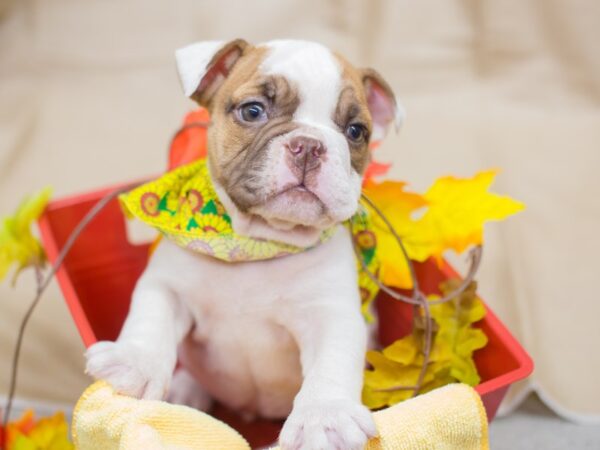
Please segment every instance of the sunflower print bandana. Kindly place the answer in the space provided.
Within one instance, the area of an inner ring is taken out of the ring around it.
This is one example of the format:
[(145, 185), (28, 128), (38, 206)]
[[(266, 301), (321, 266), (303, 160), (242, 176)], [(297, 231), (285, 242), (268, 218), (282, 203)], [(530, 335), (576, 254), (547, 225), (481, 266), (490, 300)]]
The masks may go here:
[[(306, 251), (313, 247), (299, 247), (277, 241), (254, 238), (237, 234), (233, 229), (230, 218), (217, 196), (209, 176), (206, 159), (201, 159), (171, 171), (159, 178), (142, 185), (120, 196), (119, 200), (126, 215), (130, 218), (134, 217), (155, 228), (166, 237), (182, 247), (229, 262), (240, 262), (255, 261), (281, 257)], [(344, 224), (351, 230), (357, 252), (357, 265), (360, 292), (365, 316), (370, 320), (368, 313), (368, 307), (378, 292), (377, 284), (363, 271), (364, 264), (372, 274), (376, 274), (379, 266), (376, 257), (376, 235), (371, 231), (368, 212), (361, 206), (356, 214)], [(322, 232), (316, 245), (324, 242), (331, 238), (335, 231), (335, 226)], [(363, 264), (358, 258), (363, 258)]]

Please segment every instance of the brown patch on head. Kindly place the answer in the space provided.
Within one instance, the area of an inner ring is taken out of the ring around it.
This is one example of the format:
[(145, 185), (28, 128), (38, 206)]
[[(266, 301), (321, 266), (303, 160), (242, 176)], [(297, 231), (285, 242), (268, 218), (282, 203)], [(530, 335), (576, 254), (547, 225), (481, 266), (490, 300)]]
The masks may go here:
[(353, 66), (344, 58), (336, 52), (335, 56), (342, 68), (342, 86), (333, 119), (334, 123), (345, 133), (348, 127), (353, 124), (358, 124), (365, 128), (366, 134), (363, 139), (356, 141), (348, 139), (352, 167), (360, 174), (363, 174), (370, 160), (369, 141), (372, 125), (371, 117), (368, 107), (363, 80), (360, 71)]
[[(283, 76), (261, 74), (259, 69), (268, 49), (264, 47), (253, 47), (247, 49), (232, 69), (225, 81), (208, 104), (212, 119), (208, 134), (209, 161), (212, 175), (226, 191), (232, 200), (241, 211), (247, 211), (250, 207), (262, 203), (267, 195), (268, 186), (264, 186), (261, 182), (267, 148), (272, 140), (295, 129), (297, 125), (292, 122), (294, 113), (300, 102), (297, 89)], [(240, 118), (239, 108), (249, 102), (259, 102), (264, 105), (268, 120), (261, 122), (246, 122)]]
[(213, 56), (206, 66), (207, 70), (200, 83), (191, 97), (200, 104), (205, 105), (209, 104), (213, 96), (218, 90), (223, 81), (229, 74), (232, 68), (237, 62), (241, 55), (250, 50), (252, 46), (242, 39), (236, 39), (229, 42), (218, 51)]

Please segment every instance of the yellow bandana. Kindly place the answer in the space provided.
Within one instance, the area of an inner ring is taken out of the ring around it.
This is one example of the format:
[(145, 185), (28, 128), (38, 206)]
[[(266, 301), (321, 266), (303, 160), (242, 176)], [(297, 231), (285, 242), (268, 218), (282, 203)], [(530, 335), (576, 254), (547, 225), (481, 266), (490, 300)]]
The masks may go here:
[[(122, 206), (128, 217), (135, 217), (157, 229), (165, 236), (182, 247), (229, 262), (254, 261), (275, 258), (305, 251), (312, 247), (299, 247), (277, 241), (254, 238), (240, 235), (234, 232), (230, 218), (218, 198), (209, 176), (205, 158), (178, 168), (119, 197)], [(345, 223), (352, 232), (357, 247), (370, 272), (375, 274), (379, 266), (375, 257), (376, 239), (370, 228), (368, 213), (361, 207), (360, 211)], [(363, 311), (366, 315), (368, 305), (374, 298), (378, 291), (377, 286), (363, 271), (360, 262), (357, 258), (360, 292), (363, 303)], [(320, 243), (327, 241), (335, 232), (335, 228), (324, 230), (319, 239)]]

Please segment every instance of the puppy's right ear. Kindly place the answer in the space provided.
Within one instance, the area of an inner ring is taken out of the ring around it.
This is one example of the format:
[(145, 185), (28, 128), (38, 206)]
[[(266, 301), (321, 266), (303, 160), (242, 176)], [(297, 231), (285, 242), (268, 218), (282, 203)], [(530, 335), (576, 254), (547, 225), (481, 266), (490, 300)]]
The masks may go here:
[(234, 65), (242, 55), (249, 44), (240, 38), (229, 42), (217, 41), (198, 42), (179, 49), (175, 53), (178, 71), (185, 95), (193, 99), (203, 106), (207, 106), (213, 96), (222, 84)]

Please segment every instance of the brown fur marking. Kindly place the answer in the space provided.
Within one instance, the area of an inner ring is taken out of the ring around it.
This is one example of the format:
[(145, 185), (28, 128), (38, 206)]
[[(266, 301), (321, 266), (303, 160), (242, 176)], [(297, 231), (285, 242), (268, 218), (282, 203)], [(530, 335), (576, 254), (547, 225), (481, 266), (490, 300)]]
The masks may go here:
[[(208, 135), (209, 161), (212, 174), (225, 189), (232, 200), (240, 210), (246, 211), (252, 206), (263, 202), (267, 194), (267, 187), (260, 184), (259, 177), (270, 141), (278, 136), (288, 133), (297, 127), (292, 121), (293, 115), (300, 102), (297, 89), (284, 77), (273, 75), (266, 76), (259, 71), (260, 64), (264, 59), (267, 49), (263, 47), (254, 47), (246, 50), (214, 97), (209, 107), (210, 112), (213, 119)], [(269, 120), (261, 123), (245, 123), (239, 120), (235, 110), (242, 104), (249, 101), (259, 101), (265, 105)]]
[(362, 124), (367, 130), (367, 138), (358, 143), (348, 139), (352, 167), (360, 174), (364, 172), (370, 160), (369, 139), (372, 123), (367, 103), (365, 89), (360, 72), (339, 54), (335, 54), (342, 68), (342, 75), (343, 85), (339, 97), (333, 120), (339, 126), (342, 133), (345, 133), (346, 128), (351, 124)]

